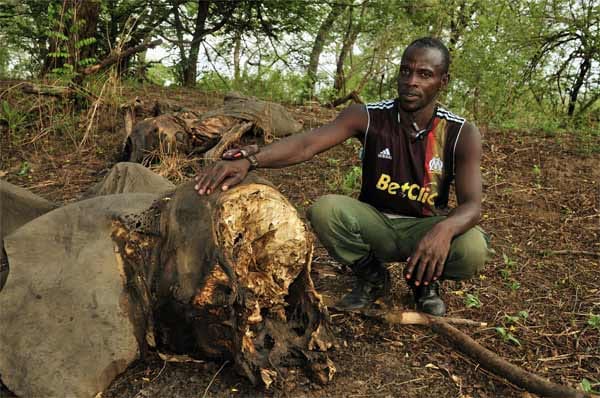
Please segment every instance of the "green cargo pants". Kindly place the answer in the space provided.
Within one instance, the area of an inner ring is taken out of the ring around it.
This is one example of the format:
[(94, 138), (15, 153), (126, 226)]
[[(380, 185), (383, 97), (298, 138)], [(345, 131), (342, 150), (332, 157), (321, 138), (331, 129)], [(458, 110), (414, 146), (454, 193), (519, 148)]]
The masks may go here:
[[(341, 263), (349, 265), (364, 257), (372, 251), (377, 259), (385, 262), (403, 261), (412, 254), (421, 238), (437, 223), (443, 220), (446, 216), (435, 216), (423, 218), (389, 218), (368, 204), (343, 195), (325, 195), (317, 200), (308, 211), (308, 217), (316, 234), (331, 256)], [(470, 278), (481, 270), (486, 260), (490, 258), (492, 251), (488, 245), (487, 238), (480, 227), (474, 227), (453, 239), (442, 277), (442, 279), (462, 280)]]

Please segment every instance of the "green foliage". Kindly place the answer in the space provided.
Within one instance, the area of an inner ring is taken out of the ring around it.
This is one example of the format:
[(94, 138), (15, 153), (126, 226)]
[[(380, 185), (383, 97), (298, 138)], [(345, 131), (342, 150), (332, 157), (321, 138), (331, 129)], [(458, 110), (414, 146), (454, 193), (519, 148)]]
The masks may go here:
[(6, 123), (8, 127), (8, 133), (13, 139), (17, 137), (24, 128), (24, 124), (27, 118), (26, 114), (18, 109), (12, 107), (7, 100), (3, 100), (1, 104), (0, 115), (0, 120)]
[(162, 86), (167, 86), (174, 83), (176, 80), (176, 73), (173, 67), (168, 67), (162, 64), (153, 64), (146, 72), (146, 77), (151, 83), (156, 84)]
[(534, 164), (532, 168), (532, 172), (534, 176), (535, 184), (537, 188), (541, 188), (541, 181), (542, 171), (539, 165), (535, 164)]
[(466, 307), (469, 308), (481, 308), (482, 304), (479, 298), (476, 294), (472, 294), (468, 293), (465, 296), (464, 302)]
[(590, 313), (587, 320), (587, 325), (596, 330), (600, 331), (600, 315), (597, 315)]
[[(176, 7), (169, 1), (153, 1), (152, 7), (135, 0), (90, 0), (78, 3), (79, 7), (97, 5), (96, 14), (73, 12), (73, 3), (54, 0), (22, 0), (0, 5), (0, 42), (0, 77), (30, 77), (52, 70), (57, 77), (69, 80), (116, 48), (129, 47), (159, 36), (168, 40), (169, 55), (162, 64), (149, 67), (148, 79), (155, 84), (183, 83), (185, 71), (200, 70), (197, 83), (202, 89), (224, 91), (233, 89), (267, 99), (286, 102), (304, 102), (307, 82), (306, 67), (318, 31), (333, 5), (343, 9), (330, 25), (317, 72), (316, 95), (321, 102), (329, 102), (355, 90), (365, 102), (395, 97), (397, 71), (403, 49), (415, 38), (428, 35), (439, 37), (451, 48), (452, 62), (450, 86), (440, 99), (454, 111), (482, 125), (506, 129), (517, 129), (550, 136), (576, 131), (585, 154), (600, 151), (598, 140), (600, 113), (600, 32), (597, 28), (600, 17), (592, 2), (584, 2), (573, 8), (568, 0), (517, 3), (506, 1), (449, 2), (431, 1), (423, 8), (404, 2), (377, 0), (362, 2), (346, 0), (327, 5), (299, 0), (241, 0), (237, 2), (209, 2), (204, 28), (196, 32), (199, 38), (190, 44), (200, 10), (197, 0), (180, 1)], [(343, 61), (341, 87), (335, 86), (336, 62)], [(355, 37), (348, 55), (340, 58), (343, 43)], [(118, 69), (124, 74), (133, 63), (125, 58)]]
[(81, 39), (75, 42), (74, 46), (78, 49), (88, 46), (90, 46), (96, 43), (96, 38), (94, 37), (91, 37), (87, 38)]
[(340, 160), (338, 159), (333, 158), (329, 158), (328, 157), (327, 162), (329, 165), (330, 166), (338, 166), (340, 164)]
[(520, 322), (526, 321), (529, 315), (527, 311), (520, 311), (515, 315), (510, 315), (506, 314), (504, 319), (507, 324), (514, 324)]
[(507, 269), (515, 269), (517, 265), (515, 261), (509, 258), (507, 254), (505, 253), (503, 253), (502, 258), (503, 256), (503, 261)]
[[(5, 46), (0, 46), (0, 79), (8, 77), (8, 71), (10, 60), (10, 54), (11, 56), (9, 49)], [(0, 42), (6, 42), (4, 36), (0, 34)]]
[(518, 316), (522, 319), (525, 320), (529, 317), (529, 313), (526, 311), (522, 310), (518, 312), (517, 315)]
[(19, 176), (27, 176), (31, 170), (31, 168), (28, 162), (26, 161), (25, 161), (21, 164), (19, 172), (16, 174)]
[(581, 389), (586, 393), (596, 394), (600, 394), (600, 390), (595, 389), (595, 387), (600, 385), (600, 382), (595, 381), (591, 381), (585, 378), (584, 377), (580, 383), (580, 385)]
[(47, 56), (55, 61), (52, 64), (56, 66), (50, 71), (58, 77), (70, 80), (77, 75), (79, 70), (84, 67), (95, 64), (98, 60), (93, 56), (83, 56), (86, 47), (91, 47), (95, 45), (97, 41), (96, 37), (80, 37), (86, 24), (85, 20), (78, 16), (73, 7), (60, 6), (56, 4), (50, 3), (48, 7), (48, 23), (49, 27), (46, 33), (48, 40), (53, 51), (48, 52)]
[(229, 78), (214, 71), (204, 72), (196, 85), (201, 89), (208, 91), (227, 91), (235, 88), (242, 93), (264, 99), (280, 102), (291, 102), (296, 103), (301, 101), (304, 84), (304, 78), (302, 75), (293, 73), (285, 73), (279, 70), (269, 69), (264, 69), (259, 73), (246, 73), (241, 76), (240, 81), (236, 82)]
[(521, 288), (520, 282), (519, 282), (515, 280), (511, 280), (506, 283), (510, 290), (514, 292), (515, 291)]
[(495, 329), (497, 333), (501, 338), (504, 342), (509, 342), (514, 344), (518, 346), (522, 346), (520, 342), (512, 333), (508, 331), (503, 327), (496, 327)]
[(514, 260), (510, 259), (506, 253), (503, 253), (502, 258), (503, 256), (503, 261), (505, 266), (499, 270), (499, 272), (507, 287), (513, 292), (520, 289), (521, 285), (518, 281), (511, 277), (513, 270), (516, 270), (517, 264)]
[(328, 164), (337, 170), (333, 174), (333, 179), (327, 183), (330, 190), (337, 193), (340, 193), (351, 196), (356, 196), (360, 190), (362, 179), (362, 168), (358, 166), (354, 166), (348, 171), (344, 173), (341, 169), (339, 160), (328, 158)]
[(347, 195), (351, 195), (356, 193), (360, 191), (362, 180), (362, 168), (358, 166), (353, 166), (351, 170), (344, 176), (342, 184), (342, 192)]

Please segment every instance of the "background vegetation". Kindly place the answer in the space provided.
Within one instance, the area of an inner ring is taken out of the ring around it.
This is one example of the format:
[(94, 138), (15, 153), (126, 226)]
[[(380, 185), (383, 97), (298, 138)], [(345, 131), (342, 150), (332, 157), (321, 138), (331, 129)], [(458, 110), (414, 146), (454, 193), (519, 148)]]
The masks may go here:
[[(427, 0), (420, 2), (399, 0), (5, 0), (0, 5), (0, 79), (42, 79), (53, 84), (74, 85), (93, 92), (102, 88), (97, 79), (84, 79), (83, 70), (117, 52), (159, 38), (163, 40), (161, 47), (120, 59), (115, 74), (123, 82), (143, 82), (164, 85), (172, 84), (209, 90), (237, 90), (264, 98), (296, 103), (312, 101), (336, 105), (350, 101), (374, 101), (395, 96), (397, 67), (404, 47), (415, 38), (426, 35), (438, 36), (449, 46), (453, 60), (451, 86), (442, 100), (453, 110), (474, 120), (482, 127), (537, 129), (553, 134), (561, 130), (579, 130), (589, 137), (597, 137), (600, 114), (600, 0), (525, 0), (517, 2), (505, 0)], [(1, 118), (15, 120), (7, 104)]]

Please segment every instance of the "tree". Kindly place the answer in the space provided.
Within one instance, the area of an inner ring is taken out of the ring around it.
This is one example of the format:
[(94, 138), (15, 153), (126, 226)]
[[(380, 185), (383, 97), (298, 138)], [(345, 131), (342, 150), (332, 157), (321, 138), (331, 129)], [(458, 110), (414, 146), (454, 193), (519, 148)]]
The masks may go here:
[(95, 62), (97, 33), (97, 28), (100, 10), (100, 0), (65, 0), (62, 4), (52, 3), (48, 4), (48, 19), (50, 26), (47, 34), (49, 45), (49, 50), (45, 57), (41, 73), (43, 75), (60, 68), (76, 74), (79, 69)]
[(337, 58), (335, 79), (333, 88), (337, 93), (339, 95), (345, 93), (345, 85), (344, 64), (349, 54), (350, 54), (360, 32), (363, 24), (363, 19), (365, 15), (365, 11), (367, 10), (368, 1), (364, 1), (360, 7), (360, 15), (357, 22), (354, 18), (354, 7), (349, 7), (347, 12), (348, 16), (348, 21), (341, 48)]
[(535, 72), (542, 74), (555, 86), (562, 105), (566, 107), (567, 116), (573, 117), (579, 104), (580, 113), (591, 107), (600, 97), (600, 90), (598, 86), (600, 75), (600, 5), (593, 1), (580, 0), (548, 3), (544, 8), (532, 8), (533, 15), (543, 21), (538, 30), (532, 38), (537, 48), (536, 53), (530, 61), (528, 77), (532, 77)]
[[(221, 2), (205, 0), (197, 0), (193, 2), (172, 0), (172, 7), (171, 16), (167, 21), (175, 30), (176, 40), (162, 35), (165, 39), (177, 45), (180, 57), (180, 77), (183, 85), (190, 87), (196, 84), (200, 46), (207, 35), (217, 32), (229, 21), (234, 11), (239, 6), (240, 0)], [(191, 40), (185, 38), (191, 36)]]
[(335, 3), (331, 8), (325, 19), (322, 21), (314, 40), (306, 72), (307, 86), (307, 90), (305, 94), (307, 98), (313, 95), (317, 78), (317, 71), (319, 64), (319, 60), (329, 34), (332, 25), (347, 6), (345, 3)]

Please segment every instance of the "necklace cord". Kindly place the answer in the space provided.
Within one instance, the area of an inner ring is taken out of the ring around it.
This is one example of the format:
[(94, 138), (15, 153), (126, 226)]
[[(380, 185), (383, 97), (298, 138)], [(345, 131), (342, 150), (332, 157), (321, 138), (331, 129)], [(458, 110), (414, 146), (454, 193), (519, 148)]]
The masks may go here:
[[(414, 136), (415, 141), (416, 140), (422, 140), (424, 137), (425, 133), (427, 133), (431, 128), (434, 119), (438, 110), (438, 106), (436, 105), (433, 111), (433, 113), (426, 126), (424, 129), (420, 129), (413, 118), (411, 126), (416, 133)], [(400, 126), (401, 128), (401, 123), (400, 112), (398, 109), (398, 116), (397, 118)]]

